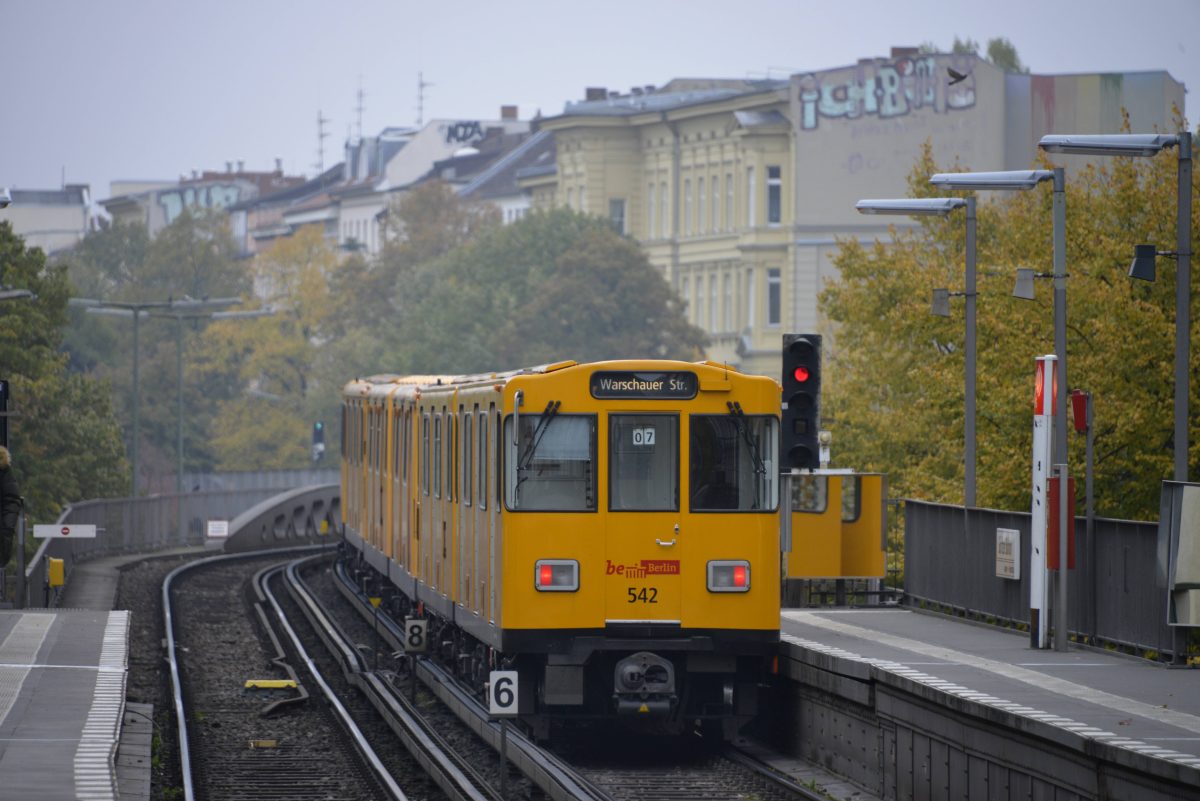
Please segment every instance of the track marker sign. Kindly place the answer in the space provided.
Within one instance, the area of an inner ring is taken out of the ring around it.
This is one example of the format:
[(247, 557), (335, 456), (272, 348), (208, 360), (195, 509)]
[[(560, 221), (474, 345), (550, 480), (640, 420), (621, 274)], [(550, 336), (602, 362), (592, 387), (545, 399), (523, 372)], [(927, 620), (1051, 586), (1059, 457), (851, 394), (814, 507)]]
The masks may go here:
[(90, 524), (69, 525), (65, 524), (40, 524), (34, 526), (34, 537), (41, 539), (48, 539), (71, 538), (75, 539), (86, 538), (95, 538), (97, 533), (97, 526)]
[(506, 670), (492, 670), (489, 676), (489, 715), (497, 717), (515, 717), (518, 713), (518, 671)]

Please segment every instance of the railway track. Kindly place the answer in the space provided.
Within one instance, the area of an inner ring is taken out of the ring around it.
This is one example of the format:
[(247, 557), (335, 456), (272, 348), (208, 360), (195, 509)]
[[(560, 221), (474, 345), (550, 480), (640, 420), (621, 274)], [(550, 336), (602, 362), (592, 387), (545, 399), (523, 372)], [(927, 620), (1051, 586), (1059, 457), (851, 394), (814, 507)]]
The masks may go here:
[[(386, 616), (376, 614), (367, 596), (340, 565), (330, 570), (326, 554), (283, 562), (277, 553), (253, 559), (219, 557), (176, 570), (164, 585), (163, 596), (173, 673), (185, 683), (176, 696), (185, 771), (185, 798), (418, 798), (478, 801), (537, 798), (616, 801), (760, 799), (764, 801), (824, 798), (740, 755), (662, 737), (631, 746), (630, 738), (585, 732), (545, 749), (510, 727), (506, 751), (515, 774), (499, 769), (500, 728), (477, 695), (431, 659), (397, 659), (402, 633)], [(266, 696), (244, 694), (245, 678), (294, 679), (297, 687)], [(169, 602), (176, 597), (188, 599), (185, 613)], [(416, 684), (407, 666), (415, 663)]]

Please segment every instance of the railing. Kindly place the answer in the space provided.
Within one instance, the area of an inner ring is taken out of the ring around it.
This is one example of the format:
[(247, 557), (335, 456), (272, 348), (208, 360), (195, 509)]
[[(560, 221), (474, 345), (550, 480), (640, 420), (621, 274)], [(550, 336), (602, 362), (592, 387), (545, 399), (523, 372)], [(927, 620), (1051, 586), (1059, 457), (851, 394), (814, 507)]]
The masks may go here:
[(280, 494), (280, 490), (270, 487), (229, 491), (197, 492), (146, 497), (92, 500), (71, 505), (60, 516), (56, 524), (92, 524), (98, 526), (95, 539), (46, 539), (25, 569), (25, 605), (41, 606), (44, 602), (44, 589), (47, 584), (47, 558), (52, 557), (64, 560), (64, 574), (68, 579), (75, 564), (92, 559), (123, 554), (150, 552), (189, 545), (202, 545), (206, 537), (206, 521), (216, 519), (231, 520), (246, 509)]
[[(979, 617), (1013, 625), (1028, 624), (1030, 605), (1030, 514), (970, 508), (906, 500), (904, 504), (904, 577), (905, 603), (912, 605), (934, 604)], [(1160, 583), (1157, 564), (1158, 523), (1094, 518), (1092, 542), (1088, 540), (1084, 518), (1075, 518), (1076, 568), (1068, 571), (1068, 630), (1078, 638), (1100, 645), (1123, 646), (1141, 652), (1153, 652), (1177, 661), (1184, 657), (1183, 630), (1167, 626), (1167, 591)], [(996, 576), (996, 528), (1014, 529), (1020, 532), (1020, 579), (1007, 579)]]

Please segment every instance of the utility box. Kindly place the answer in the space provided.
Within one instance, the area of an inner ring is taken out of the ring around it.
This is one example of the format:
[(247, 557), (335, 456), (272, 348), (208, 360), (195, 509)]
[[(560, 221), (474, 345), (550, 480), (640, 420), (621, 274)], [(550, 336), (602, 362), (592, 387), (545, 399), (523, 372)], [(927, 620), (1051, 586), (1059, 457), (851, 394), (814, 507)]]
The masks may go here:
[(54, 558), (52, 557), (47, 559), (47, 576), (48, 586), (53, 588), (64, 586), (65, 582), (64, 560), (60, 558)]

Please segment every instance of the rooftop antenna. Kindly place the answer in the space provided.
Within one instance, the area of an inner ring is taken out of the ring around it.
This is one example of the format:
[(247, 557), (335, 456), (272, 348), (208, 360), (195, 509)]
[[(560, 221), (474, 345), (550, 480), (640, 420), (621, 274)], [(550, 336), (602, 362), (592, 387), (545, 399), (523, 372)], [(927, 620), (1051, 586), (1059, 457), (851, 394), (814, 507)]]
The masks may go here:
[(317, 122), (318, 132), (318, 140), (317, 161), (315, 165), (318, 175), (324, 172), (324, 141), (329, 135), (325, 129), (325, 125), (331, 120), (323, 116), (322, 112), (318, 110)]
[(418, 71), (418, 92), (417, 119), (416, 126), (419, 130), (423, 125), (424, 88), (435, 85), (430, 82), (423, 81), (423, 72)]
[(357, 93), (357, 104), (356, 108), (357, 120), (357, 135), (360, 140), (362, 137), (362, 119), (363, 115), (365, 94), (362, 85), (362, 77), (360, 73), (359, 78), (359, 87)]

